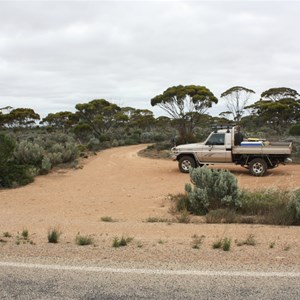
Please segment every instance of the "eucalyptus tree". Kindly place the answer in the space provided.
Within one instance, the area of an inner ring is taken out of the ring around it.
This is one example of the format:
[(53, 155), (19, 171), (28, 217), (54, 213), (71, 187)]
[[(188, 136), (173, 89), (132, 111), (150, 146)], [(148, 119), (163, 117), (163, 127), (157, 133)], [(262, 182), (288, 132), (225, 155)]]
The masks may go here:
[(261, 99), (248, 107), (252, 112), (256, 116), (264, 122), (268, 126), (275, 130), (278, 134), (282, 134), (283, 130), (286, 130), (290, 125), (295, 124), (300, 121), (300, 97), (299, 93), (295, 90), (289, 88), (283, 87), (285, 88), (272, 88), (266, 91), (261, 94)]
[(289, 99), (293, 99), (295, 100), (299, 99), (300, 95), (299, 94), (296, 90), (290, 88), (284, 87), (281, 87), (277, 88), (271, 88), (263, 92), (262, 92), (260, 101), (269, 101), (274, 102), (279, 101), (279, 100), (288, 98)]
[(190, 85), (184, 86), (180, 85), (167, 88), (162, 94), (158, 95), (151, 99), (151, 105), (160, 107), (172, 117), (177, 128), (182, 142), (188, 142), (193, 139), (193, 130), (200, 116), (204, 114), (211, 106), (219, 101), (210, 90), (204, 86)]
[(17, 109), (12, 109), (9, 113), (5, 115), (4, 121), (6, 126), (11, 127), (15, 127), (24, 128), (31, 127), (36, 124), (36, 121), (40, 120), (40, 116), (33, 109), (29, 108), (15, 108)]
[(233, 120), (239, 122), (244, 114), (245, 108), (248, 102), (251, 97), (255, 92), (253, 90), (240, 86), (234, 86), (227, 90), (221, 94), (221, 98), (224, 98), (226, 101), (226, 106), (228, 110), (227, 112), (223, 112), (221, 115), (227, 114), (231, 114), (233, 116)]
[(44, 118), (42, 120), (40, 123), (43, 124), (50, 126), (56, 129), (63, 129), (64, 131), (77, 123), (79, 119), (79, 116), (71, 112), (67, 111), (62, 111), (64, 112), (50, 113)]
[(104, 99), (96, 99), (87, 103), (79, 104), (75, 106), (77, 110), (76, 113), (79, 117), (79, 126), (85, 125), (84, 126), (85, 129), (90, 128), (95, 136), (99, 138), (107, 133), (113, 127), (123, 123), (128, 118), (121, 112), (121, 108), (117, 105), (110, 102)]

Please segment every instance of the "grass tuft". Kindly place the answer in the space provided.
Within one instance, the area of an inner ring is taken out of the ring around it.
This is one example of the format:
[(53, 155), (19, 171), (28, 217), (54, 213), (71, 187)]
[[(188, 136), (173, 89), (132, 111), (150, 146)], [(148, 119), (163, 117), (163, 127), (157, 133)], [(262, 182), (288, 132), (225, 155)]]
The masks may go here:
[(3, 237), (10, 238), (13, 236), (8, 232), (3, 232)]
[(110, 216), (103, 216), (102, 218), (101, 216), (101, 221), (104, 222), (116, 222), (118, 221), (114, 219)]
[(230, 239), (226, 237), (222, 239), (219, 239), (213, 243), (212, 248), (215, 249), (221, 249), (222, 247), (223, 251), (229, 251), (231, 247), (231, 239)]
[(23, 238), (23, 239), (27, 240), (29, 236), (29, 232), (28, 229), (23, 229), (21, 233), (21, 235)]
[(78, 234), (75, 239), (75, 243), (78, 245), (82, 246), (94, 244), (92, 243), (94, 242), (92, 237), (88, 235), (84, 236), (80, 235), (81, 234)]
[(248, 245), (249, 246), (255, 246), (257, 243), (255, 239), (253, 234), (249, 234), (246, 240), (238, 242), (237, 245), (238, 246)]
[(134, 239), (130, 237), (126, 238), (122, 236), (121, 238), (115, 237), (113, 241), (113, 245), (111, 245), (115, 248), (123, 247), (128, 245), (128, 244)]
[(195, 234), (192, 238), (193, 238), (192, 244), (192, 248), (195, 249), (200, 249), (201, 246), (205, 237), (204, 235), (203, 235), (199, 237), (199, 236)]
[(184, 210), (179, 211), (179, 213), (176, 217), (176, 218), (178, 222), (178, 223), (182, 223), (186, 224), (190, 223), (191, 220), (190, 216), (190, 212), (186, 209), (182, 209)]
[(223, 243), (222, 244), (222, 239), (219, 239), (213, 243), (212, 248), (215, 249), (220, 249), (221, 248)]
[(62, 233), (58, 228), (51, 228), (53, 229), (49, 229), (48, 234), (48, 242), (51, 243), (58, 243), (60, 237)]
[(157, 217), (148, 217), (145, 221), (145, 222), (152, 223), (160, 223), (158, 222), (165, 223), (169, 223), (170, 221), (169, 219)]
[(222, 247), (223, 251), (229, 251), (231, 247), (231, 239), (227, 238), (226, 236), (223, 240), (223, 244)]

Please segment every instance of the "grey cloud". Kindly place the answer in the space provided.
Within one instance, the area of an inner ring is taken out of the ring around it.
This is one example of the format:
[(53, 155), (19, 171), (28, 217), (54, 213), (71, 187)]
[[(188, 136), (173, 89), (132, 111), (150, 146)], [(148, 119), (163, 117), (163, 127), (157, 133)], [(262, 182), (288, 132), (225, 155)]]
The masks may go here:
[[(225, 90), (234, 85), (244, 85), (257, 91), (256, 99), (262, 91), (275, 86), (287, 86), (298, 89), (300, 43), (296, 37), (300, 22), (297, 16), (300, 6), (297, 2), (206, 2), (131, 2), (127, 1), (99, 2), (25, 2), (0, 2), (0, 107), (9, 104), (17, 107), (24, 106), (36, 107), (36, 111), (42, 114), (63, 110), (73, 110), (76, 103), (88, 101), (95, 98), (104, 98), (126, 106), (153, 109), (150, 105), (150, 99), (170, 86), (181, 84), (195, 84), (204, 85), (211, 89), (217, 97)], [(222, 111), (225, 104), (221, 102), (212, 109), (213, 114)], [(155, 113), (160, 114), (164, 113), (155, 108)]]

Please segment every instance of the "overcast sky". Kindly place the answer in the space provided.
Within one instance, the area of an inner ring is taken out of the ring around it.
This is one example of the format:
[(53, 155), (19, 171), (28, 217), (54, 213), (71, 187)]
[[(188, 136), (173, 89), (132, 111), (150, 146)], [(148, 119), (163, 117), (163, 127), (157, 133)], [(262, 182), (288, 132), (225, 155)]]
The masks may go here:
[(225, 110), (224, 100), (220, 99), (220, 94), (232, 86), (240, 85), (254, 90), (256, 93), (251, 102), (258, 100), (261, 92), (273, 87), (290, 87), (300, 92), (300, 2), (296, 1), (121, 1), (0, 1), (0, 108), (9, 105), (15, 108), (22, 107), (32, 108), (42, 116), (59, 111), (75, 111), (75, 104), (103, 98), (118, 105), (149, 109), (157, 116), (166, 114), (160, 109), (151, 107), (150, 99), (171, 86), (192, 84), (205, 86), (211, 90), (219, 100), (218, 104), (213, 106), (210, 113), (216, 115)]

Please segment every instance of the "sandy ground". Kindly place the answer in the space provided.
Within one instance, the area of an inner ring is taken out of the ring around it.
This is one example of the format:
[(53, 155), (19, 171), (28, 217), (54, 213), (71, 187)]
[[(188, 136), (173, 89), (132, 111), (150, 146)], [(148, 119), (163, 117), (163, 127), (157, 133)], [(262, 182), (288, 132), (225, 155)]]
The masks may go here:
[[(83, 169), (73, 170), (59, 170), (48, 175), (36, 178), (35, 182), (22, 188), (7, 190), (0, 190), (0, 260), (17, 260), (33, 259), (41, 261), (45, 259), (54, 261), (67, 259), (74, 260), (96, 261), (99, 265), (103, 263), (136, 262), (154, 265), (162, 263), (190, 265), (201, 264), (212, 266), (229, 263), (233, 268), (242, 264), (245, 268), (270, 267), (295, 269), (300, 270), (300, 227), (263, 226), (259, 225), (209, 224), (146, 223), (147, 217), (157, 217), (171, 219), (169, 194), (183, 193), (185, 183), (189, 182), (189, 175), (180, 173), (175, 162), (167, 160), (157, 160), (139, 157), (136, 153), (146, 146), (139, 145), (111, 149), (101, 152), (85, 161)], [(240, 186), (248, 189), (274, 187), (275, 188), (300, 188), (300, 165), (290, 165), (277, 168), (268, 172), (268, 176), (258, 178), (250, 176), (247, 170), (236, 166), (227, 166), (237, 177)], [(74, 239), (77, 233), (93, 236), (95, 242), (94, 246), (81, 247), (74, 244)], [(56, 245), (47, 243), (47, 233), (50, 227), (59, 227), (62, 232), (60, 243)], [(213, 250), (212, 245), (216, 240), (228, 236), (232, 241), (231, 251)], [(112, 242), (115, 236), (133, 237), (129, 246), (117, 249), (112, 248)], [(24, 228), (29, 229), (29, 238), (33, 244), (20, 242), (17, 246), (18, 237)], [(238, 246), (237, 243), (246, 239), (249, 235), (253, 235), (256, 242), (256, 246)], [(203, 236), (200, 249), (193, 249), (194, 235)], [(111, 216), (116, 222), (101, 222), (103, 216)], [(13, 236), (4, 238), (2, 232), (8, 232)]]

